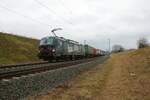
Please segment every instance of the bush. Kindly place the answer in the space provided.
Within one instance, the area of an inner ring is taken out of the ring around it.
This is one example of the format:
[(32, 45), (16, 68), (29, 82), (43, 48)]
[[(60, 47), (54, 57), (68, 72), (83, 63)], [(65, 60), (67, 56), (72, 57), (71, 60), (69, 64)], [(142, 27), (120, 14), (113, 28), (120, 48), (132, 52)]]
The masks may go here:
[(138, 48), (143, 48), (148, 47), (148, 40), (145, 38), (140, 38), (137, 43), (138, 44)]
[(112, 52), (120, 52), (124, 51), (124, 50), (123, 46), (119, 45), (114, 45), (112, 48)]

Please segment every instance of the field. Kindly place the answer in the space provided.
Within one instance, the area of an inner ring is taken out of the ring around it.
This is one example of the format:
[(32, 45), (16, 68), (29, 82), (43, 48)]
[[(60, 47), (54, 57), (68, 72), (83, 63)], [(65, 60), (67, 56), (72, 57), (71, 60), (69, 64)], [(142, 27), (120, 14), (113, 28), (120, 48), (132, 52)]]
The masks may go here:
[(145, 48), (143, 49), (128, 51), (120, 53), (112, 54), (110, 59), (108, 60), (103, 64), (101, 64), (86, 72), (84, 72), (71, 80), (64, 85), (60, 86), (53, 90), (48, 92), (47, 93), (32, 97), (28, 97), (29, 100), (150, 100), (150, 48)]
[(0, 33), (0, 65), (5, 64), (11, 64), (22, 63), (27, 62), (38, 61), (37, 55), (38, 51), (38, 40), (34, 39), (27, 38), (19, 36), (12, 35), (4, 33)]

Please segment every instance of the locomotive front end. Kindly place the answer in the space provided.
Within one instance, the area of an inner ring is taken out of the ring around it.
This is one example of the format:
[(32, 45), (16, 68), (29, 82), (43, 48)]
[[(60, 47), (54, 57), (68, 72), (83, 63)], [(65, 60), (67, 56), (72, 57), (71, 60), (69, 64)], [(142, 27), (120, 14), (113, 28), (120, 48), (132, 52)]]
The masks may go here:
[(39, 49), (39, 54), (38, 55), (39, 59), (48, 60), (52, 60), (55, 56), (56, 49), (55, 48), (54, 41), (54, 37), (45, 37), (47, 38), (42, 38), (40, 42)]

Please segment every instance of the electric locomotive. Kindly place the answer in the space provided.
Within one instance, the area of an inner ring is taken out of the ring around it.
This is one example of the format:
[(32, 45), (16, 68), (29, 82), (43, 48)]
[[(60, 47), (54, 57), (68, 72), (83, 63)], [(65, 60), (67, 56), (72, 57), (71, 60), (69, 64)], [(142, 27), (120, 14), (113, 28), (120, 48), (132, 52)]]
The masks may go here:
[(69, 60), (80, 59), (84, 57), (85, 52), (84, 47), (83, 45), (78, 43), (78, 42), (72, 40), (66, 39), (62, 37), (52, 36), (48, 37), (46, 37), (41, 39), (39, 47), (39, 53), (38, 55), (40, 59), (52, 61), (53, 60), (60, 60), (58, 59)]
[(95, 48), (86, 44), (86, 45), (79, 44), (78, 42), (68, 39), (62, 38), (64, 37), (59, 37), (55, 35), (54, 31), (58, 30), (59, 29), (54, 29), (53, 31), (52, 29), (52, 34), (53, 32), (54, 36), (45, 37), (40, 40), (39, 51), (38, 55), (39, 59), (42, 59), (46, 61), (61, 60), (73, 60), (86, 58), (99, 56), (101, 55), (105, 55), (105, 51), (98, 49)]

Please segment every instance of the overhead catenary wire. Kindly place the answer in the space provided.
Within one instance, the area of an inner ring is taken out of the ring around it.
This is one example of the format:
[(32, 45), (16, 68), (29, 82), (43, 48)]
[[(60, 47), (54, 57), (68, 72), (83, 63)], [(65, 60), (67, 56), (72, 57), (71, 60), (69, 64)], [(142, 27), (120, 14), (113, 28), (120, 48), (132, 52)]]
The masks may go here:
[[(68, 15), (69, 14), (69, 16), (68, 16), (70, 20), (72, 20), (71, 15), (72, 17), (72, 11), (67, 7), (69, 6), (66, 6), (62, 0), (57, 0), (60, 4), (65, 10), (66, 14)], [(68, 13), (68, 14), (67, 14), (67, 13)]]
[[(58, 0), (56, 0), (60, 2), (59, 3), (63, 6), (64, 10), (65, 8), (67, 12), (68, 11), (69, 14), (72, 15), (72, 11), (70, 10), (68, 6), (66, 6), (64, 2), (62, 1), (64, 0)], [(83, 30), (78, 28), (79, 31), (80, 29), (80, 32), (86, 32)], [(72, 25), (74, 26), (73, 23)], [(71, 19), (72, 19), (72, 18), (71, 17)]]
[(45, 25), (45, 26), (49, 26), (52, 27), (46, 23), (40, 21), (29, 16), (23, 14), (12, 9), (11, 9), (8, 7), (1, 4), (0, 3), (0, 8), (2, 8), (12, 13), (16, 14), (25, 18), (34, 22)]
[[(5, 3), (0, 3), (0, 8), (2, 8), (8, 11), (9, 12), (10, 12), (23, 17), (31, 21), (44, 25), (50, 27), (51, 28), (55, 28), (50, 25), (46, 23), (31, 17), (19, 12), (20, 11), (17, 11), (8, 7), (5, 5), (3, 4)], [(42, 7), (42, 4), (43, 6), (44, 7), (49, 11), (50, 8), (44, 5), (43, 4), (43, 2), (41, 5), (40, 1), (39, 3)], [(70, 25), (75, 26), (71, 23), (70, 23), (64, 19), (62, 18), (64, 17), (58, 17), (60, 18), (69, 24), (72, 24)], [(56, 12), (52, 10), (53, 14), (57, 15), (56, 14)], [(40, 0), (33, 0), (38, 2), (39, 1)], [(83, 30), (77, 29), (79, 30), (83, 32)], [(50, 11), (51, 11), (51, 10), (50, 9)]]
[(47, 6), (43, 3), (38, 0), (34, 0), (34, 1), (43, 7), (49, 11), (47, 12), (54, 14), (55, 15), (62, 20), (67, 23), (73, 25), (72, 22), (71, 22), (67, 20), (61, 16), (58, 17), (58, 15), (54, 10)]
[(64, 8), (65, 9), (67, 9), (65, 10), (69, 12), (69, 14), (72, 14), (72, 11), (67, 7), (69, 6), (66, 6), (62, 0), (58, 0), (60, 3)]

